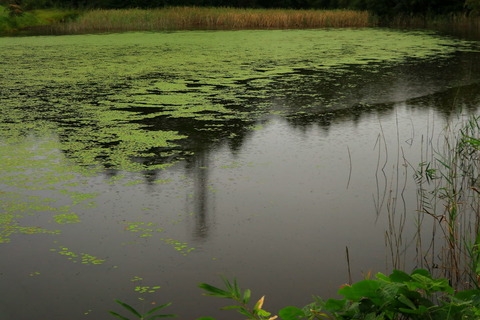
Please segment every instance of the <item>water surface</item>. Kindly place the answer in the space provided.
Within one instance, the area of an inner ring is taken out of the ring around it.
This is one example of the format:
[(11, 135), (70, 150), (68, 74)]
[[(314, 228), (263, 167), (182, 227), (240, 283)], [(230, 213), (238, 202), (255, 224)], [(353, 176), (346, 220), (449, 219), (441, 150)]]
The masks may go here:
[[(106, 319), (108, 310), (120, 311), (113, 301), (118, 298), (140, 309), (171, 301), (170, 311), (187, 320), (202, 316), (230, 317), (216, 309), (226, 302), (202, 296), (197, 283), (221, 284), (220, 275), (237, 278), (242, 286), (253, 290), (255, 299), (266, 294), (265, 308), (274, 312), (286, 305), (303, 306), (311, 301), (311, 295), (334, 296), (339, 285), (348, 281), (346, 254), (347, 246), (354, 280), (362, 278), (362, 272), (387, 272), (393, 267), (384, 241), (388, 227), (387, 202), (393, 197), (398, 200), (397, 212), (415, 219), (416, 192), (410, 165), (420, 163), (426, 139), (435, 139), (447, 123), (476, 112), (479, 105), (480, 70), (478, 44), (427, 32), (362, 29), (350, 30), (237, 31), (111, 34), (105, 35), (0, 38), (2, 73), (0, 80), (0, 193), (2, 214), (0, 220), (0, 281), (3, 291), (0, 301), (1, 319)], [(416, 267), (410, 253), (404, 267)], [(413, 226), (405, 231), (405, 240), (414, 233)], [(405, 187), (390, 184), (405, 179)]]

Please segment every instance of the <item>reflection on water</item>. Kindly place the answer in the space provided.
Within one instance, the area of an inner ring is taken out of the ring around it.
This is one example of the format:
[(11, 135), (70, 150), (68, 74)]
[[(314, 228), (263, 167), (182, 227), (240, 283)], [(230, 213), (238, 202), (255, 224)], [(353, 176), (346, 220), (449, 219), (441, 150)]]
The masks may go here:
[[(403, 158), (413, 165), (420, 162), (422, 142), (438, 134), (447, 122), (477, 111), (480, 100), (480, 69), (478, 52), (462, 50), (430, 59), (409, 59), (393, 63), (374, 61), (366, 67), (357, 63), (342, 64), (332, 69), (310, 67), (312, 62), (274, 74), (275, 64), (252, 66), (258, 74), (273, 72), (270, 77), (233, 74), (231, 84), (216, 83), (211, 73), (209, 81), (199, 82), (192, 71), (179, 80), (164, 70), (143, 72), (141, 77), (120, 81), (74, 82), (67, 80), (24, 88), (13, 82), (5, 81), (1, 137), (1, 182), (2, 212), (0, 240), (4, 259), (0, 260), (0, 282), (5, 290), (0, 300), (1, 319), (101, 319), (114, 307), (114, 298), (135, 305), (174, 301), (170, 311), (182, 315), (182, 319), (221, 314), (215, 308), (223, 303), (202, 295), (194, 286), (201, 282), (218, 283), (219, 275), (235, 276), (258, 296), (267, 294), (265, 309), (274, 311), (282, 306), (307, 304), (312, 294), (331, 296), (348, 278), (344, 248), (348, 247), (354, 279), (359, 279), (362, 272), (387, 271), (384, 233), (388, 223), (381, 191), (392, 189), (391, 178), (394, 174), (406, 179), (401, 210), (407, 215), (416, 211), (416, 188)], [(140, 294), (135, 286), (162, 287), (157, 292)], [(408, 239), (415, 231), (407, 228), (403, 238)], [(182, 106), (174, 104), (179, 98), (187, 100)], [(210, 108), (200, 110), (200, 101)], [(174, 113), (182, 107), (183, 115)], [(21, 308), (28, 300), (29, 308)]]

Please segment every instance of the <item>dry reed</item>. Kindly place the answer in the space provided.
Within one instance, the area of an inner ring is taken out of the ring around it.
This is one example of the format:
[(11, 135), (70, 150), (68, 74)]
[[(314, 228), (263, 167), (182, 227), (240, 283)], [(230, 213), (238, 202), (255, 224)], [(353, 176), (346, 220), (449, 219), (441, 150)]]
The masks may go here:
[(110, 10), (93, 10), (85, 12), (75, 21), (67, 23), (54, 25), (49, 27), (52, 32), (59, 33), (81, 33), (104, 32), (134, 31), (181, 30), (204, 29), (210, 30), (219, 29), (295, 29), (335, 27), (367, 27), (372, 25), (368, 12), (364, 11), (340, 10), (318, 10), (256, 9), (209, 8), (191, 7), (173, 7), (146, 10), (140, 9)]

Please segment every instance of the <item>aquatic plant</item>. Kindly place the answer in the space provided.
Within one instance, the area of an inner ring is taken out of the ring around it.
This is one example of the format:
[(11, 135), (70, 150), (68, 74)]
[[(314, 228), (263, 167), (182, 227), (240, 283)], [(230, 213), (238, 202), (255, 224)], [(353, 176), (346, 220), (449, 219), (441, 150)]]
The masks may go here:
[[(117, 303), (134, 315), (136, 319), (137, 318), (141, 320), (151, 320), (161, 318), (170, 318), (177, 317), (177, 315), (171, 314), (154, 314), (158, 311), (162, 309), (171, 305), (171, 303), (167, 303), (153, 308), (146, 312), (142, 314), (136, 309), (128, 304), (119, 300), (115, 300), (116, 304)], [(125, 320), (130, 320), (130, 318), (128, 318), (117, 313), (113, 311), (109, 311), (110, 314), (120, 319)]]
[[(447, 278), (455, 289), (480, 288), (480, 195), (478, 178), (480, 174), (480, 119), (477, 115), (449, 122), (439, 135), (435, 144), (431, 137), (422, 138), (421, 160), (417, 165), (413, 165), (399, 152), (390, 183), (385, 174), (385, 186), (388, 186), (389, 192), (384, 191), (383, 196), (377, 196), (379, 207), (385, 204), (388, 217), (388, 227), (386, 233), (386, 245), (391, 257), (390, 263), (394, 269), (404, 269), (407, 256), (407, 248), (411, 243), (414, 248), (415, 256), (411, 257), (415, 262), (417, 267), (428, 269), (435, 276)], [(408, 211), (405, 203), (404, 190), (411, 185), (417, 188), (417, 199), (416, 212)], [(406, 223), (413, 220), (417, 229), (410, 240), (406, 235)], [(414, 177), (414, 184), (406, 183), (409, 175)], [(385, 145), (384, 153), (388, 153)]]
[(420, 262), (430, 269), (437, 269), (440, 274), (450, 279), (454, 287), (470, 287), (479, 288), (480, 265), (479, 254), (480, 218), (480, 195), (478, 183), (478, 179), (480, 172), (480, 117), (474, 116), (461, 123), (461, 127), (447, 127), (444, 131), (440, 146), (432, 149), (434, 159), (420, 163), (415, 175), (418, 188), (418, 211), (435, 221), (435, 225), (441, 232), (433, 236), (431, 242), (425, 250), (418, 249), (423, 255)]

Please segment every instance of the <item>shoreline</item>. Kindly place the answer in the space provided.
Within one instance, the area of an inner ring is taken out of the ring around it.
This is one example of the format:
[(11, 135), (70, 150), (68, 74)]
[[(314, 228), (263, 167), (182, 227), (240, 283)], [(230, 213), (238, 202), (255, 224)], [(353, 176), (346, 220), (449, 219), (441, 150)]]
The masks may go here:
[(57, 35), (108, 33), (136, 31), (177, 31), (200, 30), (273, 30), (298, 29), (343, 28), (388, 27), (404, 29), (429, 29), (437, 31), (452, 31), (462, 33), (480, 34), (480, 17), (469, 17), (462, 15), (425, 17), (421, 16), (396, 16), (386, 21), (366, 11), (340, 9), (330, 10), (306, 9), (247, 9), (212, 7), (167, 7), (154, 9), (98, 9), (82, 11), (50, 9), (27, 11), (16, 17), (10, 17), (11, 26), (6, 25), (4, 16), (3, 29), (0, 22), (0, 36)]

